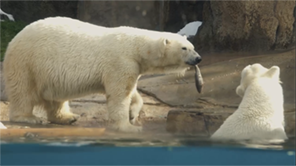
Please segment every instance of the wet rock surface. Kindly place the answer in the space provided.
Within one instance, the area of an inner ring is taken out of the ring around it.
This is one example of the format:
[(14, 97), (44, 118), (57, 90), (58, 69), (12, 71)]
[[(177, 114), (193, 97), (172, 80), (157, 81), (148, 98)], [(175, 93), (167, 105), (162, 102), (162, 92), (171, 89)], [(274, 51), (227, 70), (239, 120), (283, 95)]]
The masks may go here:
[[(165, 103), (171, 106), (180, 106), (189, 108), (193, 107), (200, 108), (212, 106), (212, 107), (217, 106), (234, 108), (239, 105), (241, 98), (238, 97), (235, 92), (236, 87), (239, 85), (241, 72), (244, 67), (250, 64), (259, 63), (268, 68), (274, 65), (278, 65), (281, 70), (281, 79), (283, 83), (282, 85), (284, 90), (285, 108), (289, 110), (292, 109), (295, 101), (295, 93), (294, 95), (295, 85), (294, 75), (295, 71), (295, 50), (274, 54), (270, 54), (234, 59), (203, 66), (201, 62), (200, 69), (203, 75), (204, 83), (203, 90), (201, 94), (196, 91), (194, 77), (194, 70), (187, 71), (186, 76), (178, 78), (174, 75), (157, 76), (147, 79), (142, 79), (139, 83), (138, 88), (142, 91), (150, 94)], [(204, 61), (208, 61), (206, 60), (211, 57), (204, 57)]]
[[(144, 76), (139, 80), (138, 88), (144, 101), (144, 106), (138, 119), (138, 124), (143, 124), (144, 133), (152, 135), (163, 135), (160, 137), (170, 137), (170, 133), (203, 136), (207, 137), (217, 130), (226, 118), (233, 113), (239, 104), (241, 99), (235, 93), (235, 89), (239, 83), (241, 70), (248, 64), (259, 63), (266, 67), (270, 67), (277, 64), (281, 69), (281, 78), (284, 91), (285, 104), (286, 132), (291, 136), (295, 135), (295, 50), (291, 50), (285, 52), (240, 58), (240, 55), (227, 55), (228, 59), (223, 59), (223, 55), (219, 58), (205, 55), (203, 63), (199, 64), (204, 80), (204, 84), (203, 91), (200, 95), (195, 88), (194, 75), (194, 70), (188, 71), (184, 77), (176, 77), (176, 75), (162, 75)], [(1, 114), (0, 121), (8, 128), (59, 128), (64, 127), (68, 128), (89, 127), (105, 127), (108, 116), (106, 106), (106, 99), (104, 95), (96, 94), (73, 100), (69, 103), (73, 112), (82, 116), (73, 125), (61, 125), (49, 124), (39, 125), (11, 123), (8, 118), (8, 108), (9, 104), (2, 90), (3, 82), (1, 77), (1, 97), (0, 108)], [(44, 117), (45, 113), (34, 112), (37, 116)], [(112, 137), (115, 135), (107, 131), (105, 137)], [(219, 62), (222, 58), (224, 62)]]

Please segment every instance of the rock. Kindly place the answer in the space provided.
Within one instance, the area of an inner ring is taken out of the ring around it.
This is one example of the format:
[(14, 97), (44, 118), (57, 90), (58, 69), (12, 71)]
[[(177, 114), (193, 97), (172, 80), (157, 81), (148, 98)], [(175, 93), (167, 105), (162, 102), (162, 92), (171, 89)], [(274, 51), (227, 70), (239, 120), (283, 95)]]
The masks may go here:
[[(168, 114), (166, 128), (167, 132), (178, 134), (200, 135), (204, 135), (211, 136), (236, 109), (218, 108), (214, 109), (207, 110), (189, 109), (171, 110)], [(285, 118), (286, 124), (285, 129), (288, 136), (295, 136), (295, 109), (291, 112), (285, 112)]]
[(216, 108), (214, 109), (189, 109), (171, 110), (168, 114), (167, 120), (166, 129), (168, 132), (176, 134), (197, 135), (202, 135), (209, 136), (211, 135), (221, 126), (225, 119), (233, 113), (235, 109), (220, 108)]
[(294, 111), (288, 112), (285, 113), (285, 130), (288, 135), (295, 136), (295, 108)]
[(28, 23), (30, 23), (37, 20), (52, 16), (65, 16), (73, 18), (76, 18), (77, 14), (77, 7), (78, 1), (1, 1), (1, 9), (8, 13), (12, 14), (16, 22), (17, 21)]
[(204, 1), (163, 1), (164, 3), (162, 6), (163, 15), (162, 13), (161, 17), (163, 17), (164, 24), (163, 29), (165, 31), (173, 32), (177, 32), (183, 27), (187, 24), (194, 21), (202, 21), (202, 12)]
[(2, 102), (1, 100), (0, 105), (0, 116), (1, 114), (0, 119), (1, 122), (6, 121), (10, 120), (9, 119), (9, 115), (8, 104), (7, 102)]
[(192, 111), (176, 110), (172, 110), (174, 111), (170, 111), (168, 115), (166, 129), (167, 131), (173, 133), (192, 134), (203, 134), (208, 135), (208, 133), (205, 122), (204, 121), (204, 115), (202, 111)]
[(81, 19), (81, 20), (104, 26), (118, 26), (123, 25), (139, 27), (156, 30), (176, 32), (189, 22), (196, 21), (202, 21), (202, 10), (204, 1), (157, 1), (152, 1), (38, 1), (34, 2), (30, 1), (21, 1), (17, 2), (13, 1), (1, 1), (1, 7), (5, 12), (13, 14), (16, 21), (20, 21), (29, 23), (41, 19), (52, 16), (64, 16)]
[(80, 1), (78, 4), (78, 19), (89, 22), (99, 25), (110, 27), (119, 26), (123, 25), (149, 29), (153, 30), (157, 30), (173, 32), (177, 32), (188, 23), (196, 20), (201, 21), (202, 19), (202, 15), (203, 1), (136, 1), (130, 1), (126, 2), (120, 1)]
[(295, 19), (293, 15), (293, 11), (295, 7), (295, 1), (208, 1), (204, 3), (203, 14), (203, 23), (198, 32), (194, 41), (195, 47), (202, 52), (213, 51), (231, 51), (258, 52), (276, 49), (283, 49), (293, 47), (295, 48), (295, 25), (293, 26)]
[(88, 22), (103, 26), (111, 27), (118, 26), (130, 26), (149, 29), (161, 29), (162, 22), (159, 18), (160, 14), (159, 2), (151, 1), (131, 1), (127, 2), (121, 1), (79, 1), (78, 6), (78, 19)]
[(179, 134), (182, 133), (182, 134), (203, 135), (209, 136), (215, 132), (220, 126), (228, 116), (229, 116), (233, 113), (235, 109), (225, 108), (217, 108), (219, 107), (212, 109), (189, 109), (171, 110), (168, 114), (166, 128), (168, 132), (173, 133)]
[(155, 77), (147, 78), (139, 80), (138, 88), (145, 93), (150, 94), (164, 103), (174, 107), (203, 108), (221, 106), (234, 108), (239, 105), (241, 98), (236, 95), (235, 90), (239, 84), (241, 71), (247, 65), (255, 63), (260, 63), (267, 68), (277, 64), (281, 70), (281, 79), (284, 92), (285, 106), (285, 110), (291, 110), (295, 108), (295, 64), (295, 50), (286, 51), (286, 52), (253, 56), (220, 62), (204, 66), (200, 65), (200, 69), (202, 73), (204, 81), (203, 92), (200, 94), (196, 91), (194, 77), (194, 71), (188, 71), (184, 77), (177, 77), (174, 75), (162, 75)]

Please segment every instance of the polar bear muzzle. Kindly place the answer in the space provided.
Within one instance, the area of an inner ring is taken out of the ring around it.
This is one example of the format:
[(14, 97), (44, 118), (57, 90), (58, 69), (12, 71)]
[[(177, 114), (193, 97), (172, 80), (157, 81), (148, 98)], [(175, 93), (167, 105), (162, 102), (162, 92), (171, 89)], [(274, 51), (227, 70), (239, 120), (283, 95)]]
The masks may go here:
[(185, 63), (189, 65), (194, 66), (200, 63), (202, 60), (201, 56), (195, 52), (195, 54), (198, 56), (195, 57), (194, 55), (194, 58), (192, 58), (188, 59)]

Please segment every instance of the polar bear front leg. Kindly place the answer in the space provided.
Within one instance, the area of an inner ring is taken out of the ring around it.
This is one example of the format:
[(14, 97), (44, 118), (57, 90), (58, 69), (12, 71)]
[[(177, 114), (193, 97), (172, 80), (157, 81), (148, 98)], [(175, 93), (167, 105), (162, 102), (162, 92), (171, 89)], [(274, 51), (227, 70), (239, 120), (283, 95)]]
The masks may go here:
[[(109, 126), (113, 129), (120, 131), (127, 132), (140, 132), (142, 129), (142, 127), (132, 125), (129, 120), (130, 116), (129, 113), (132, 95), (132, 91), (134, 87), (135, 85), (136, 87), (136, 78), (132, 77), (125, 77), (130, 79), (121, 78), (120, 81), (114, 81), (113, 79), (113, 82), (105, 85), (106, 94), (107, 100), (107, 105), (109, 116), (109, 122), (110, 122)], [(121, 84), (124, 83), (126, 84)]]
[(136, 89), (136, 85), (135, 88), (133, 92), (135, 92), (132, 95), (131, 105), (130, 120), (132, 124), (135, 124), (136, 120), (139, 115), (139, 113), (141, 110), (143, 106), (143, 100), (142, 98)]

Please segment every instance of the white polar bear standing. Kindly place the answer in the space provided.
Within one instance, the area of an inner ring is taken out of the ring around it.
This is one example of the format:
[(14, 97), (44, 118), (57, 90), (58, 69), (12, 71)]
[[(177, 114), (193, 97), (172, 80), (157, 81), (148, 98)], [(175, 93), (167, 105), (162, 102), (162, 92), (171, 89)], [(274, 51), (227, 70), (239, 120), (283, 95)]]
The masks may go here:
[(239, 140), (243, 139), (262, 140), (282, 140), (287, 138), (284, 128), (284, 123), (283, 92), (280, 83), (280, 67), (274, 66), (268, 69), (259, 64), (252, 64), (254, 65), (249, 65), (244, 68), (241, 74), (241, 81), (239, 86), (237, 87), (236, 92), (239, 96), (243, 98), (237, 110), (229, 117), (225, 121), (215, 133), (210, 137), (213, 139), (228, 139)]
[(137, 90), (137, 82), (141, 74), (151, 73), (184, 72), (191, 66), (198, 64), (202, 58), (195, 52), (192, 44), (184, 37), (177, 34), (126, 27), (107, 28), (79, 21), (74, 19), (62, 17), (55, 17), (37, 21), (27, 26), (19, 33), (14, 38), (9, 44), (5, 55), (4, 64), (4, 76), (7, 96), (10, 102), (10, 120), (17, 122), (41, 123), (41, 120), (32, 114), (33, 108), (43, 108), (47, 113), (48, 120), (53, 123), (64, 124), (69, 124), (77, 120), (78, 116), (74, 114), (69, 110), (68, 100), (79, 97), (95, 93), (106, 93), (107, 105), (111, 127), (121, 131), (132, 132), (141, 131), (141, 127), (132, 125), (129, 120), (130, 118), (136, 118), (143, 105), (143, 101)]

